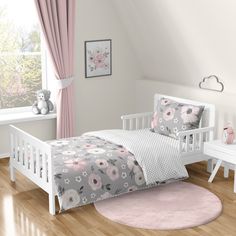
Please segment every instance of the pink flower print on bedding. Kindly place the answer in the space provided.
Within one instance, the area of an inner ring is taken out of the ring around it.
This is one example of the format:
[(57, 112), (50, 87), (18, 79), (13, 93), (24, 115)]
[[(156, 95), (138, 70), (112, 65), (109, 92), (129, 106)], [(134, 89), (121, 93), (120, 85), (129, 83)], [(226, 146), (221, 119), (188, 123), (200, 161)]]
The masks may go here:
[(83, 170), (84, 170), (87, 165), (87, 162), (84, 160), (78, 159), (80, 158), (74, 158), (76, 159), (72, 159), (64, 161), (66, 167), (67, 167), (74, 170), (74, 171)]
[(171, 103), (172, 101), (166, 98), (165, 98), (161, 100), (161, 105), (165, 106)]
[(114, 181), (118, 179), (119, 179), (119, 175), (120, 177), (119, 172), (119, 171), (117, 167), (116, 166), (112, 166), (110, 165), (107, 169), (106, 173), (112, 181)]
[(151, 123), (151, 128), (153, 129), (157, 126), (158, 122), (158, 118), (157, 113), (156, 111), (153, 115)]
[(107, 160), (103, 159), (96, 159), (95, 162), (98, 167), (102, 169), (104, 169), (108, 167), (108, 163)]
[(175, 114), (175, 109), (173, 108), (168, 108), (164, 111), (163, 116), (164, 120), (167, 121), (168, 121), (173, 119)]
[(183, 106), (181, 110), (181, 117), (183, 120), (184, 124), (189, 123), (195, 123), (198, 119), (198, 115), (200, 108), (195, 106), (187, 105), (188, 106)]
[(89, 178), (88, 182), (93, 191), (95, 191), (101, 188), (102, 187), (102, 183), (101, 178), (100, 176), (95, 174), (91, 174), (89, 177)]
[(129, 153), (130, 152), (126, 149), (124, 148), (120, 148), (117, 150), (117, 154), (121, 156), (127, 156)]

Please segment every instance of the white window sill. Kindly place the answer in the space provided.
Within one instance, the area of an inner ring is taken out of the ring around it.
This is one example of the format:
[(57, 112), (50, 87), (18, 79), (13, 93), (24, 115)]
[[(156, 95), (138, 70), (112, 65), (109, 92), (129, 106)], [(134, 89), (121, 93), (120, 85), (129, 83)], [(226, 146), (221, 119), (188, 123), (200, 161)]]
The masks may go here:
[(7, 125), (15, 123), (27, 122), (32, 121), (46, 120), (51, 119), (55, 119), (57, 116), (55, 112), (47, 114), (48, 115), (36, 115), (31, 112), (32, 111), (27, 111), (25, 112), (12, 113), (4, 114), (0, 114), (0, 125)]

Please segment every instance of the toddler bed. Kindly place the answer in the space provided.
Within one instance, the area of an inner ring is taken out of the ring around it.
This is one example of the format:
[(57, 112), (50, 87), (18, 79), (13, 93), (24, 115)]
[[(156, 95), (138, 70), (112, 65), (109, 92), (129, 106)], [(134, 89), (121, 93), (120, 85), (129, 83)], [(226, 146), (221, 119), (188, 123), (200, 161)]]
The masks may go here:
[[(14, 126), (10, 126), (11, 147), (10, 166), (10, 176), (12, 181), (15, 181), (15, 169), (30, 179), (49, 194), (49, 212), (54, 215), (55, 213), (55, 195), (58, 196), (61, 211), (80, 206), (132, 191), (146, 188), (186, 178), (187, 174), (184, 165), (204, 160), (208, 160), (208, 157), (203, 155), (203, 143), (213, 137), (213, 133), (215, 109), (213, 105), (204, 103), (156, 94), (154, 100), (154, 104), (155, 110), (161, 100), (174, 100), (180, 103), (191, 104), (196, 106), (203, 105), (204, 109), (200, 123), (200, 128), (178, 132), (178, 138), (176, 139), (150, 131), (153, 112), (137, 114), (127, 115), (121, 117), (123, 124), (123, 130), (100, 131), (87, 133), (82, 136), (59, 140), (44, 142), (21, 130)], [(209, 161), (209, 171), (212, 165)]]

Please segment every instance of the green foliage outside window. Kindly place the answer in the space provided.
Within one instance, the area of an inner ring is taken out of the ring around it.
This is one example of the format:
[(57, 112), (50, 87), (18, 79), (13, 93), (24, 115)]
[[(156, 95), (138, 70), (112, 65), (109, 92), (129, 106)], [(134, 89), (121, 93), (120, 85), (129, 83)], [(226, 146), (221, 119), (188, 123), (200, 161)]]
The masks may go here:
[(28, 106), (32, 105), (32, 104), (35, 99), (35, 92), (42, 87), (42, 73), (41, 50), (40, 31), (38, 25), (33, 25), (30, 29), (26, 30), (7, 19), (7, 10), (3, 8), (0, 8), (0, 109)]

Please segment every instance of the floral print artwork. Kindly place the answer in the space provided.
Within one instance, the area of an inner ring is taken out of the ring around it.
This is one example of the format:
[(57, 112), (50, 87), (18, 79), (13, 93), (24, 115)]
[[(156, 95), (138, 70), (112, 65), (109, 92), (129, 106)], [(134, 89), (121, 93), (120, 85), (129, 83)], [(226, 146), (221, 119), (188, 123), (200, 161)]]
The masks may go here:
[(168, 136), (178, 139), (178, 133), (182, 131), (194, 129), (198, 128), (204, 108), (204, 106), (196, 106), (188, 104), (179, 103), (175, 101), (171, 100), (167, 98), (161, 98), (157, 105), (156, 111), (154, 112), (151, 124), (152, 131)]
[(61, 211), (80, 206), (90, 203), (133, 191), (157, 185), (157, 183), (148, 186), (146, 185), (142, 169), (137, 162), (132, 154), (123, 147), (96, 137), (83, 135), (85, 136), (70, 138), (63, 141), (60, 140), (49, 142), (53, 149), (54, 157), (53, 155), (54, 177), (57, 194)]
[(86, 77), (102, 76), (111, 74), (111, 40), (99, 40), (97, 41), (87, 41), (86, 44)]

